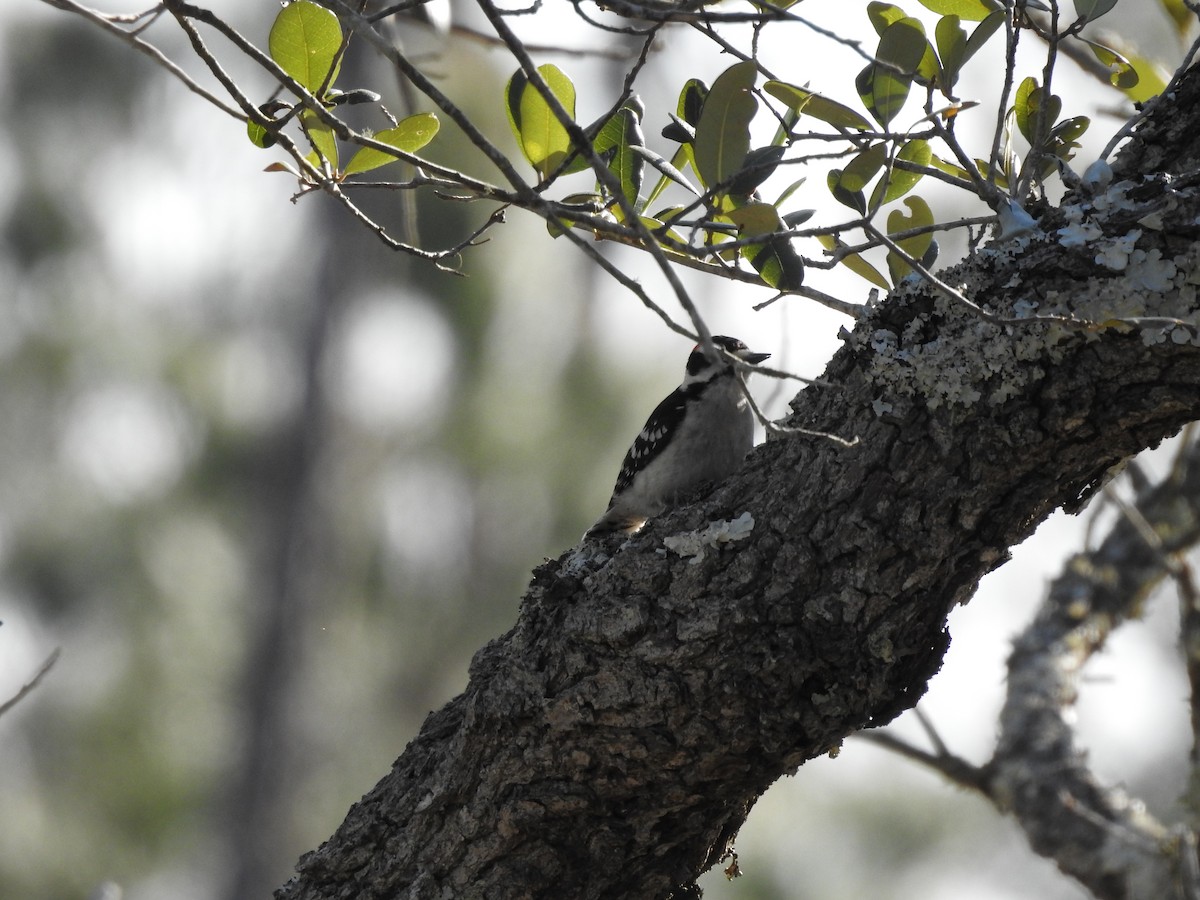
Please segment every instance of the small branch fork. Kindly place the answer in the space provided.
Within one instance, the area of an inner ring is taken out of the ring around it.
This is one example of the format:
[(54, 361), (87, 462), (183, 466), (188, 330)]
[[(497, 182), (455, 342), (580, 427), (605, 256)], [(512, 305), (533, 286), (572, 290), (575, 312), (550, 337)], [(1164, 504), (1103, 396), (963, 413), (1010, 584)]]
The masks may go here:
[[(1060, 869), (1088, 887), (1101, 900), (1121, 897), (1200, 898), (1200, 865), (1194, 826), (1200, 819), (1195, 786), (1200, 758), (1200, 604), (1192, 572), (1180, 554), (1200, 543), (1200, 442), (1189, 428), (1172, 472), (1161, 483), (1140, 485), (1132, 502), (1121, 500), (1114, 490), (1105, 493), (1121, 514), (1100, 546), (1072, 558), (1052, 585), (1035, 619), (1016, 640), (1009, 660), (1008, 696), (1000, 718), (1000, 737), (992, 760), (976, 766), (950, 753), (925, 717), (917, 714), (935, 750), (922, 750), (885, 732), (862, 737), (930, 767), (958, 785), (975, 790), (1018, 819), (1035, 851), (1056, 861)], [(1174, 581), (1181, 606), (1182, 642), (1191, 688), (1192, 770), (1187, 823), (1170, 826), (1155, 819), (1119, 788), (1105, 786), (1088, 770), (1069, 723), (1077, 691), (1075, 679), (1087, 659), (1102, 648), (1112, 628), (1136, 616), (1153, 588), (1167, 577)]]

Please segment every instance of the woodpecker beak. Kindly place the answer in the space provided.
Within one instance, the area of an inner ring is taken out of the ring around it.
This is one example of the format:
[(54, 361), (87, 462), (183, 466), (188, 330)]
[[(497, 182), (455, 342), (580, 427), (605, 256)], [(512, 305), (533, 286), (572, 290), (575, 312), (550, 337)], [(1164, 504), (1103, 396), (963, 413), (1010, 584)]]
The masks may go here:
[(737, 355), (746, 362), (752, 365), (756, 365), (771, 357), (771, 353), (760, 353), (745, 351)]

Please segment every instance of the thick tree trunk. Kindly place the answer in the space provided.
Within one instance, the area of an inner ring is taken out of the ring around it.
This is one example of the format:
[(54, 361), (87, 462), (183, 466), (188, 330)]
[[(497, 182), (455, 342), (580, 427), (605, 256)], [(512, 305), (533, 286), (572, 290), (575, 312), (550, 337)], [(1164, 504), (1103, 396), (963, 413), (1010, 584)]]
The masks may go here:
[[(963, 304), (922, 283), (896, 292), (860, 320), (822, 377), (834, 387), (810, 387), (795, 397), (790, 424), (858, 440), (851, 448), (799, 434), (773, 440), (754, 451), (742, 471), (701, 502), (663, 516), (612, 555), (568, 554), (537, 569), (514, 628), (476, 654), (467, 691), (430, 717), (388, 775), (352, 809), (333, 838), (305, 858), (278, 898), (652, 898), (665, 897), (719, 859), (757, 797), (774, 781), (859, 728), (885, 723), (919, 699), (947, 648), (946, 616), (1053, 508), (1078, 506), (1114, 465), (1200, 417), (1200, 349), (1195, 328), (1163, 320), (1195, 320), (1200, 199), (1192, 135), (1200, 133), (1200, 99), (1194, 74), (1152, 115), (1115, 178), (1130, 181), (1043, 213), (1035, 233), (981, 253), (941, 277), (997, 317), (1062, 315), (1099, 324), (1089, 329), (1052, 323), (990, 324)], [(750, 533), (693, 559), (664, 549), (664, 537), (747, 512), (754, 518)]]

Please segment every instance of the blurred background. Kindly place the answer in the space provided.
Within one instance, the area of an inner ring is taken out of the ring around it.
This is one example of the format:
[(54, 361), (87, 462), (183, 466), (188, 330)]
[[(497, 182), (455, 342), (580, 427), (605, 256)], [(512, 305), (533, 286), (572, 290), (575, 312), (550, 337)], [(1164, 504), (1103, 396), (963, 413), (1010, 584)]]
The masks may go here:
[[(0, 703), (17, 693), (56, 648), (62, 654), (40, 685), (0, 720), (0, 899), (227, 900), (266, 896), (389, 768), (426, 716), (464, 687), (470, 654), (512, 625), (531, 567), (569, 548), (603, 509), (625, 449), (653, 405), (678, 382), (689, 345), (535, 218), (514, 212), (450, 274), (390, 251), (324, 195), (296, 198), (294, 179), (262, 170), (283, 155), (251, 146), (242, 128), (116, 39), (37, 0), (0, 4), (0, 488)], [(710, 873), (701, 884), (714, 900), (1082, 898), (1085, 893), (1028, 850), (1018, 829), (984, 803), (889, 753), (851, 738), (837, 759), (815, 760), (768, 792), (738, 840), (743, 879)], [(1096, 768), (1172, 818), (1186, 778), (1187, 688), (1177, 652), (1174, 598), (1149, 603), (1147, 621), (1121, 630), (1086, 680), (1079, 720)], [(1028, 619), (1066, 553), (1082, 546), (1086, 517), (1052, 517), (950, 622), (954, 645), (923, 706), (954, 751), (981, 763), (991, 753), (1009, 639)], [(754, 311), (770, 292), (683, 275), (713, 332), (735, 334), (797, 374), (818, 377), (848, 320), (797, 297)], [(500, 145), (516, 154), (500, 98), (515, 64), (500, 48), (406, 25), (405, 44)], [(687, 76), (711, 78), (731, 61), (682, 29), (668, 34), (639, 82), (652, 146)], [(847, 80), (862, 62), (813, 32), (792, 27), (763, 38), (782, 76), (848, 101)], [(1094, 116), (1080, 170), (1120, 125), (1124, 99), (1063, 65), (1055, 82), (1068, 110)], [(575, 78), (582, 121), (599, 115), (619, 92), (622, 61), (544, 53)], [(1125, 0), (1106, 23), (1174, 63), (1183, 51), (1154, 0)], [(421, 245), (458, 244), (492, 209), (417, 196)], [(564, 4), (516, 22), (532, 42), (596, 51), (601, 35), (581, 29)], [(279, 3), (224, 0), (209, 6), (262, 47)], [(403, 115), (393, 76), (362, 57), (349, 61), (338, 85), (371, 87)], [(840, 0), (809, 0), (802, 9), (817, 22), (865, 40), (870, 26)], [(427, 154), (490, 179), (493, 173), (446, 124)], [(637, 253), (613, 247), (605, 251), (683, 322), (660, 277)], [(854, 303), (866, 300), (866, 284), (848, 273), (809, 270), (809, 284)], [(986, 100), (1002, 63), (984, 54), (966, 70), (961, 95)], [(180, 30), (164, 19), (145, 34), (200, 77)], [(755, 390), (771, 416), (782, 416), (795, 386), (760, 380)], [(819, 169), (796, 199), (835, 220)], [(264, 101), (270, 88), (216, 39), (212, 47)], [(398, 223), (405, 214), (395, 193), (360, 197), (373, 214)], [(925, 194), (943, 219), (967, 211), (932, 187)], [(892, 727), (920, 742), (908, 715)], [(479, 26), (465, 2), (453, 21)]]

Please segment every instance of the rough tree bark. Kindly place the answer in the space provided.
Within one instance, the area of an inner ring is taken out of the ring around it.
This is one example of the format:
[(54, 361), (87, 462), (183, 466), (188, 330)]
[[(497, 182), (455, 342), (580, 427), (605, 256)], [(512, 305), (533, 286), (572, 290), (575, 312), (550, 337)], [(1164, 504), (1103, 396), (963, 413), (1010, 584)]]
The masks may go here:
[[(858, 439), (853, 448), (797, 434), (771, 441), (754, 451), (743, 470), (702, 501), (662, 517), (612, 555), (569, 553), (536, 569), (515, 627), (476, 654), (467, 690), (430, 717), (388, 775), (355, 806), (330, 841), (300, 861), (297, 875), (275, 895), (283, 900), (326, 898), (657, 898), (681, 892), (721, 857), (755, 800), (772, 782), (861, 728), (883, 724), (919, 699), (948, 646), (947, 613), (1056, 507), (1076, 507), (1116, 464), (1200, 417), (1200, 351), (1195, 327), (1164, 319), (1194, 320), (1200, 271), (1200, 179), (1194, 135), (1200, 134), (1200, 76), (1193, 70), (1145, 121), (1117, 164), (1114, 183), (1039, 211), (1039, 227), (941, 274), (942, 279), (997, 316), (1058, 315), (1096, 323), (1091, 329), (1051, 322), (997, 324), (925, 283), (908, 285), (863, 315), (822, 377), (834, 387), (808, 387), (795, 398), (789, 424)], [(754, 518), (748, 536), (689, 560), (664, 549), (664, 537), (746, 512)]]

